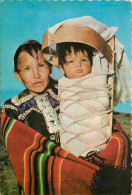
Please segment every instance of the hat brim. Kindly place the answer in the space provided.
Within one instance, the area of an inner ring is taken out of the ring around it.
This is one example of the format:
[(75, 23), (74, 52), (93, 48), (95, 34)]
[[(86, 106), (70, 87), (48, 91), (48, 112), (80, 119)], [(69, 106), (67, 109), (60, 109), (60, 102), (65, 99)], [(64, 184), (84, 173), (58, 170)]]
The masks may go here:
[(42, 51), (43, 55), (46, 59), (48, 61), (55, 66), (58, 66), (58, 61), (57, 52), (51, 48), (52, 45), (65, 42), (76, 42), (86, 44), (93, 47), (94, 48), (103, 54), (104, 56), (108, 61), (109, 62), (111, 62), (112, 58), (112, 52), (111, 48), (101, 35), (94, 30), (90, 28), (85, 26), (75, 25), (62, 25), (54, 34), (50, 34), (49, 31), (46, 32), (43, 37), (42, 46)]

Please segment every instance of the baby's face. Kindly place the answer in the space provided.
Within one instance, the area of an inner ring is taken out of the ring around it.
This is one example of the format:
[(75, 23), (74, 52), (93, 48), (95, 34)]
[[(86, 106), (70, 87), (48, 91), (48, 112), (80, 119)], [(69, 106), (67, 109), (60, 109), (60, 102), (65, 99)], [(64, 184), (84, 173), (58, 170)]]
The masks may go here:
[(90, 73), (91, 71), (91, 66), (90, 61), (88, 55), (86, 51), (85, 50), (83, 54), (80, 50), (80, 52), (74, 53), (74, 49), (72, 47), (71, 49), (71, 53), (66, 55), (66, 59), (65, 57), (66, 62), (63, 66), (63, 71), (66, 76), (67, 77), (71, 79), (76, 79), (84, 76)]

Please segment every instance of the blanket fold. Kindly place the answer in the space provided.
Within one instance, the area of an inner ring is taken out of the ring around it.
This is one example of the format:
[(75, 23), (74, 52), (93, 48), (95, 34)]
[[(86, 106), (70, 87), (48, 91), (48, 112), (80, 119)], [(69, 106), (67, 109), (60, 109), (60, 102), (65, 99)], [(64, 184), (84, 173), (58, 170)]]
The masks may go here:
[[(106, 149), (103, 150), (96, 155), (92, 155), (92, 161), (90, 156), (86, 159), (82, 159), (75, 156), (65, 151), (42, 135), (24, 124), (1, 113), (1, 123), (2, 131), (9, 156), (12, 166), (18, 182), (21, 186), (24, 194), (28, 195), (29, 194), (39, 194), (58, 194), (96, 194), (103, 191), (105, 187), (105, 192), (109, 192), (112, 187), (116, 193), (121, 182), (124, 183), (124, 182), (123, 179), (130, 175), (128, 173), (129, 163), (129, 139), (127, 135), (120, 127), (118, 123), (115, 124), (115, 129), (110, 140), (109, 141)], [(119, 170), (115, 172), (114, 177), (120, 178), (119, 185), (113, 183), (112, 170)], [(125, 187), (123, 193), (129, 192), (129, 184), (125, 183)], [(101, 185), (105, 180), (108, 185)], [(103, 162), (99, 159), (105, 159)], [(108, 178), (106, 180), (102, 179), (102, 178)], [(111, 176), (107, 177), (107, 174)]]

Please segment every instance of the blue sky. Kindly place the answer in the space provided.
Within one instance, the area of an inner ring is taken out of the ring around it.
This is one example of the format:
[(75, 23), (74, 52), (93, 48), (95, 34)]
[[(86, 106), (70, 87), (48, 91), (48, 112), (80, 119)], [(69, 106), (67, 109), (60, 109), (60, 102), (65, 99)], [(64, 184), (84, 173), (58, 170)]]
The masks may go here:
[[(0, 106), (8, 99), (13, 96), (17, 94), (25, 88), (21, 83), (16, 80), (13, 74), (13, 59), (14, 53), (18, 46), (25, 41), (29, 39), (34, 39), (40, 42), (42, 42), (43, 35), (47, 28), (57, 23), (67, 19), (88, 15), (93, 17), (108, 26), (116, 26), (120, 28), (116, 34), (117, 37), (125, 47), (125, 50), (130, 60), (131, 56), (131, 3), (127, 1), (74, 1), (51, 1), (53, 0), (47, 1), (30, 1), (26, 0), (20, 1), (10, 1), (6, 0), (0, 3), (0, 57), (1, 79), (1, 102)], [(124, 112), (131, 112), (130, 101), (125, 104), (121, 104), (114, 110)], [(52, 76), (57, 79), (62, 75), (58, 70), (54, 69)]]

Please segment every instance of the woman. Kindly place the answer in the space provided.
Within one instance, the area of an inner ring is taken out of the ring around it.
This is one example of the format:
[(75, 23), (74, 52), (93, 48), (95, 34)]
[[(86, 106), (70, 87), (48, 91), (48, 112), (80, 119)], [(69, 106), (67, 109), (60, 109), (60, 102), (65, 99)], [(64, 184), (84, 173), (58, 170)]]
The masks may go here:
[(58, 120), (59, 106), (59, 102), (57, 99), (57, 92), (58, 94), (57, 86), (57, 82), (50, 77), (50, 73), (52, 72), (52, 67), (43, 57), (41, 53), (41, 44), (38, 42), (33, 40), (29, 40), (20, 45), (16, 51), (14, 57), (14, 74), (18, 81), (22, 82), (27, 88), (18, 95), (7, 100), (4, 105), (1, 112), (7, 115), (24, 123), (37, 131), (42, 134), (49, 139), (50, 139), (59, 145), (59, 134), (60, 126)]

